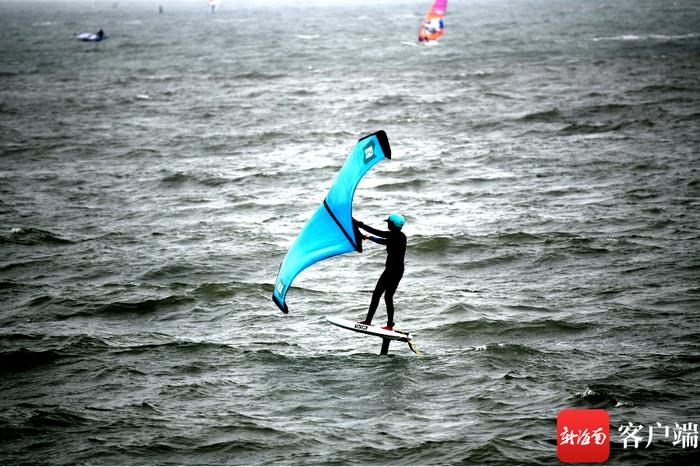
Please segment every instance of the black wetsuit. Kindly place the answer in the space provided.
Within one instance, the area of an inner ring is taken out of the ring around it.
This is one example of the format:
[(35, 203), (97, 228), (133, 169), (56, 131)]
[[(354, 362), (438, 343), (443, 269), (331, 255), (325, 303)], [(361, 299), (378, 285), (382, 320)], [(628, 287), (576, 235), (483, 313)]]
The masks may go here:
[(393, 296), (404, 273), (404, 262), (407, 240), (405, 235), (397, 228), (391, 226), (389, 231), (384, 231), (375, 229), (360, 222), (357, 222), (358, 226), (364, 230), (376, 236), (369, 238), (376, 243), (386, 245), (387, 255), (385, 269), (379, 278), (374, 290), (367, 316), (366, 321), (371, 322), (378, 306), (381, 295), (384, 294), (387, 312), (387, 325), (393, 327), (394, 323), (393, 319), (394, 313)]

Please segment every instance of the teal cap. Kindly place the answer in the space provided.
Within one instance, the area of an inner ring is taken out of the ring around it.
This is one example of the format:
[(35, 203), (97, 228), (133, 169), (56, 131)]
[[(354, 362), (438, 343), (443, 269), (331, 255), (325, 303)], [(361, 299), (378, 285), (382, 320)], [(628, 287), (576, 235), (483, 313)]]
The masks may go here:
[(404, 217), (398, 214), (394, 213), (393, 213), (385, 220), (392, 222), (396, 227), (401, 228), (405, 225), (405, 221)]

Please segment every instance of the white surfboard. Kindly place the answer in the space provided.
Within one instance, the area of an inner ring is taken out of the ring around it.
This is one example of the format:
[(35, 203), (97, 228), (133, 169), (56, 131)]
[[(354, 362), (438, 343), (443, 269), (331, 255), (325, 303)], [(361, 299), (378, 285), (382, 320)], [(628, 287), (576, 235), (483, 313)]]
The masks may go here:
[(408, 342), (412, 337), (409, 333), (405, 333), (395, 330), (391, 331), (383, 329), (379, 326), (362, 324), (355, 321), (350, 320), (338, 317), (327, 316), (326, 319), (331, 323), (337, 326), (350, 330), (361, 333), (398, 341)]
[(361, 324), (355, 321), (350, 320), (338, 317), (327, 316), (326, 319), (331, 323), (342, 328), (357, 332), (382, 338), (383, 339), (389, 339), (383, 342), (386, 344), (386, 350), (388, 347), (388, 340), (395, 340), (399, 341), (406, 342), (411, 350), (419, 357), (421, 354), (416, 345), (411, 334), (406, 332), (401, 331), (395, 328), (391, 331), (383, 329), (379, 326)]

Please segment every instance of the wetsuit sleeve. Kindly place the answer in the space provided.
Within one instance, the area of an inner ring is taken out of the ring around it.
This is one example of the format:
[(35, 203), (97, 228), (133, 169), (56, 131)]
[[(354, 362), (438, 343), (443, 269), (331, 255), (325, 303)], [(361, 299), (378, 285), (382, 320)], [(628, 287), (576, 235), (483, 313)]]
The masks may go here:
[(388, 242), (389, 241), (385, 238), (378, 237), (374, 236), (370, 236), (369, 239), (370, 240), (378, 244), (386, 245)]
[(368, 232), (372, 234), (383, 238), (387, 238), (389, 234), (389, 231), (384, 231), (376, 229), (365, 224), (359, 223), (358, 222), (359, 227)]

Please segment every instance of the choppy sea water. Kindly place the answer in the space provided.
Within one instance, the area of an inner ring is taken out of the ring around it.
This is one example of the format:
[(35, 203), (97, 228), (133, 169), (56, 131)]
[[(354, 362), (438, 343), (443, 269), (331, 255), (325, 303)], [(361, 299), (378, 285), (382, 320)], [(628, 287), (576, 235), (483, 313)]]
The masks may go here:
[[(612, 464), (687, 464), (696, 462), (697, 449), (684, 449), (667, 438), (625, 449), (617, 432), (620, 425), (700, 422), (699, 207), (700, 5), (692, 1), (449, 1), (446, 36), (437, 47), (413, 45), (425, 2), (314, 6), (225, 3), (214, 16), (199, 4), (156, 4), (96, 2), (1, 2), (0, 12), (0, 462), (4, 464), (556, 464), (556, 415), (563, 408), (604, 408), (611, 414)], [(385, 258), (380, 246), (320, 263), (299, 275), (287, 298), (292, 313), (283, 316), (270, 299), (277, 268), (292, 240), (320, 202), (357, 138), (380, 129), (387, 131), (394, 155), (365, 177), (355, 197), (355, 216), (376, 227), (393, 210), (407, 216), (407, 270), (395, 298), (398, 322), (413, 333), (424, 355), (417, 359), (404, 344), (392, 344), (390, 356), (378, 356), (380, 342), (330, 326), (324, 316), (362, 317)], [(78, 43), (71, 35), (103, 28), (109, 39), (97, 44)]]

